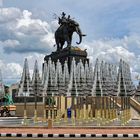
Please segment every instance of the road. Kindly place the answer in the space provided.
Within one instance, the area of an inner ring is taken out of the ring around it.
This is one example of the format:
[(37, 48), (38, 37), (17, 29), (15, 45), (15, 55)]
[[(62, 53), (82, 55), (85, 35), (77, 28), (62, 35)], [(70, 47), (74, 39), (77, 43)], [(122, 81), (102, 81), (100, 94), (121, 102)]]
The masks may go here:
[[(18, 127), (23, 126), (24, 119), (20, 117), (0, 117), (0, 124), (1, 128), (3, 126), (10, 126), (11, 127), (13, 126), (16, 127), (14, 126)], [(28, 118), (27, 117), (26, 123), (27, 121), (27, 125), (32, 126), (37, 126), (35, 125), (42, 126), (47, 126), (47, 123), (45, 124), (41, 122), (39, 122), (35, 124), (33, 120), (34, 119)]]
[[(15, 126), (18, 127), (23, 126), (23, 120), (24, 120), (23, 118), (15, 117), (13, 118), (12, 116), (11, 118), (9, 117), (6, 118), (0, 117), (0, 127), (4, 126), (15, 127)], [(80, 126), (84, 127), (82, 126), (89, 127), (97, 127), (97, 121), (88, 121), (88, 124), (87, 122), (85, 123), (79, 124), (79, 121), (78, 123), (76, 120), (75, 125), (80, 127)], [(40, 121), (36, 123), (34, 123), (33, 119), (29, 118), (27, 120), (27, 125), (30, 126), (40, 126), (47, 127), (47, 123), (44, 123)], [(126, 124), (125, 125), (125, 126), (140, 127), (140, 120), (138, 119), (133, 119)], [(74, 126), (72, 123), (73, 122), (69, 122), (67, 123), (62, 121), (58, 123), (53, 123), (54, 128), (55, 127), (59, 127)], [(119, 120), (114, 120), (116, 121), (112, 121), (106, 124), (101, 124), (104, 126), (121, 126), (121, 121)]]
[(18, 138), (12, 137), (14, 138), (1, 137), (0, 140), (63, 140), (61, 139), (68, 140), (96, 140), (94, 139), (101, 140), (132, 140), (130, 139), (135, 140), (140, 140), (140, 138), (103, 138), (105, 137), (101, 138), (81, 138), (83, 137), (79, 138)]
[[(38, 123), (38, 125), (36, 127), (32, 119), (28, 119), (29, 123), (30, 121), (30, 128), (26, 127), (20, 127), (22, 126), (23, 118), (18, 118), (14, 117), (16, 118), (0, 118), (0, 135), (1, 133), (5, 133), (12, 134), (10, 133), (27, 134), (140, 134), (140, 120), (132, 120), (124, 127), (120, 127), (120, 123), (119, 120), (117, 121), (112, 122), (102, 128), (103, 127), (98, 127), (91, 124), (90, 123), (90, 127), (78, 127), (74, 126), (70, 127), (60, 127), (58, 126), (48, 130), (45, 123), (45, 128), (41, 126), (44, 126), (44, 124)], [(36, 139), (45, 140), (43, 139), (52, 140), (60, 140), (60, 138), (59, 137), (55, 138), (29, 138), (11, 137), (0, 137), (0, 140), (24, 140), (22, 139), (31, 140)], [(118, 139), (126, 139), (124, 140), (133, 139), (138, 139), (140, 140), (140, 138), (105, 138), (107, 137), (101, 138), (83, 138), (77, 137), (79, 138), (61, 138), (61, 140), (63, 139), (68, 140), (73, 140), (77, 139), (79, 140), (86, 139), (91, 140), (96, 139), (100, 140), (107, 139), (111, 140)]]

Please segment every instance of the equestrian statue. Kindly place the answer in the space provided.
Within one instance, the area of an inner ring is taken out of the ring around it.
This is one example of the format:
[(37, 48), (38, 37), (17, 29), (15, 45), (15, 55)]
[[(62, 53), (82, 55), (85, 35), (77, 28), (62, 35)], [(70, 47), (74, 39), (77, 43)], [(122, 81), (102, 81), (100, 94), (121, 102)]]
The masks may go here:
[(82, 36), (87, 36), (84, 34), (82, 34), (81, 30), (78, 23), (74, 20), (70, 18), (70, 16), (69, 14), (67, 18), (65, 15), (66, 15), (63, 11), (61, 17), (62, 18), (58, 17), (58, 24), (60, 25), (56, 31), (55, 32), (55, 40), (57, 47), (57, 51), (58, 51), (62, 50), (64, 45), (65, 41), (67, 42), (67, 46), (70, 47), (71, 47), (72, 37), (73, 33), (76, 32), (79, 36), (79, 42), (75, 42), (78, 44), (80, 44), (82, 41)]

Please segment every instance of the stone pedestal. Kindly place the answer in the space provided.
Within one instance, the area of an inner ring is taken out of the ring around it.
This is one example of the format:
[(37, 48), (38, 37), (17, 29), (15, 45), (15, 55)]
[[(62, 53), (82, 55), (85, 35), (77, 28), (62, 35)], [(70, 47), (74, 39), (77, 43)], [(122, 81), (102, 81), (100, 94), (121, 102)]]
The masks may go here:
[(52, 61), (56, 64), (56, 63), (58, 60), (58, 58), (60, 62), (62, 65), (62, 69), (64, 66), (65, 61), (69, 62), (68, 63), (68, 68), (70, 73), (71, 64), (74, 56), (76, 63), (76, 64), (81, 60), (83, 63), (84, 65), (86, 61), (89, 63), (89, 59), (87, 58), (87, 54), (86, 50), (82, 50), (78, 47), (76, 47), (70, 46), (72, 47), (67, 47), (63, 49), (60, 51), (52, 52), (50, 55), (46, 55), (44, 59), (44, 61), (48, 62), (48, 61), (50, 57)]

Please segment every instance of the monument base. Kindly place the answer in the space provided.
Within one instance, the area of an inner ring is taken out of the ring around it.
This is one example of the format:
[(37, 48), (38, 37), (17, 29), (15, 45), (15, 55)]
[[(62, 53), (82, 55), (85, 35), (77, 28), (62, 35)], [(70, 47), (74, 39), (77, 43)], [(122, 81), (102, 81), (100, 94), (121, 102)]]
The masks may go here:
[(49, 62), (48, 61), (50, 57), (52, 61), (56, 64), (56, 63), (58, 60), (58, 58), (60, 62), (62, 65), (62, 69), (64, 66), (65, 61), (69, 62), (68, 63), (68, 68), (70, 73), (71, 64), (74, 57), (75, 59), (76, 65), (81, 60), (85, 66), (86, 60), (88, 64), (89, 63), (89, 59), (87, 58), (87, 54), (86, 50), (82, 50), (78, 47), (76, 47), (70, 46), (72, 47), (67, 47), (59, 51), (53, 52), (49, 55), (46, 55), (44, 59), (45, 62)]

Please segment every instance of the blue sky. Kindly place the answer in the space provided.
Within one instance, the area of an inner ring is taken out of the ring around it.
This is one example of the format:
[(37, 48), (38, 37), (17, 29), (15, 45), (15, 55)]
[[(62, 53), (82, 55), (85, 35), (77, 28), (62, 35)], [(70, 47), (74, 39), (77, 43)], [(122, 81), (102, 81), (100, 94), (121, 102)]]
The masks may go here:
[[(40, 69), (43, 61), (44, 55), (48, 54), (56, 49), (53, 46), (54, 42), (54, 38), (53, 34), (57, 27), (57, 22), (54, 18), (53, 14), (55, 13), (59, 16), (63, 11), (72, 16), (75, 20), (79, 22), (82, 30), (87, 36), (83, 40), (83, 42), (80, 47), (84, 49), (86, 48), (88, 52), (88, 56), (92, 64), (94, 64), (96, 58), (99, 57), (108, 61), (112, 63), (118, 64), (120, 58), (124, 59), (124, 60), (130, 64), (133, 78), (140, 73), (140, 7), (140, 0), (98, 0), (72, 0), (68, 1), (64, 0), (39, 0), (0, 0), (0, 56), (0, 68), (2, 68), (4, 80), (7, 83), (18, 80), (22, 72), (22, 69), (24, 58), (27, 57), (29, 61), (30, 68), (30, 72), (32, 73), (34, 62), (36, 58), (39, 62)], [(75, 45), (76, 35), (74, 35), (75, 39), (72, 45)]]
[[(140, 1), (138, 0), (115, 0), (117, 1), (109, 0), (99, 0), (101, 1), (93, 0), (76, 0), (78, 1), (73, 0), (67, 1), (63, 0), (59, 0), (59, 2), (56, 0), (40, 0), (42, 1), (34, 0), (23, 0), (25, 1), (17, 0), (4, 0), (3, 4), (5, 5), (2, 7), (17, 7), (23, 10), (27, 9), (33, 13), (33, 17), (42, 19), (43, 20), (52, 21), (53, 19), (53, 14), (55, 13), (59, 15), (62, 11), (64, 11), (69, 14), (70, 14), (78, 20), (81, 24), (83, 30), (88, 33), (87, 40), (88, 40), (104, 38), (112, 38), (116, 37), (121, 38), (125, 36), (125, 35), (129, 35), (133, 33), (140, 33), (140, 29), (138, 29), (140, 23), (139, 19), (140, 15), (140, 11), (139, 7), (140, 5)], [(136, 27), (131, 27), (134, 26)]]

